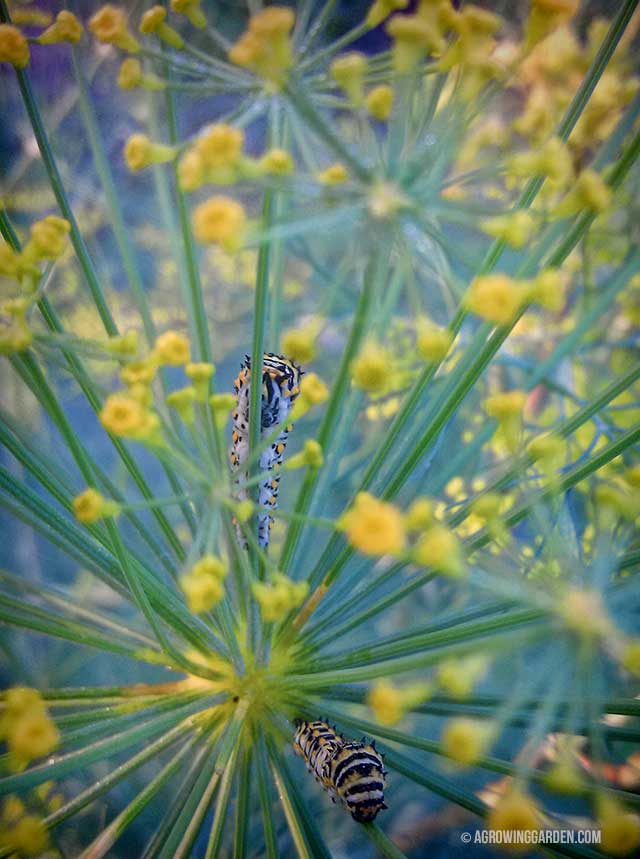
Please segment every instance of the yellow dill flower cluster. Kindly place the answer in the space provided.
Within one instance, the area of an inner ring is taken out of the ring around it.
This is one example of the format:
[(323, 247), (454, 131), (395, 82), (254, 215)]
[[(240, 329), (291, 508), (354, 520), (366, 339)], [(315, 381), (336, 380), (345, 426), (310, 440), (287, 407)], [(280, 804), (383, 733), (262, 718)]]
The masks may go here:
[(31, 304), (31, 300), (19, 299), (10, 299), (0, 303), (0, 355), (9, 355), (27, 350), (33, 342), (33, 334), (26, 319), (26, 314)]
[(230, 184), (241, 178), (248, 162), (242, 156), (244, 141), (244, 132), (225, 123), (218, 123), (206, 127), (199, 135), (181, 158), (178, 167), (179, 182), (183, 190), (192, 192), (207, 182), (218, 184)]
[(498, 421), (500, 433), (510, 451), (515, 451), (519, 445), (522, 437), (522, 423), (523, 411), (527, 397), (525, 391), (513, 390), (506, 392), (501, 392), (488, 397), (485, 401), (484, 406), (487, 415), (494, 418)]
[(228, 571), (226, 563), (219, 557), (211, 554), (207, 554), (194, 564), (192, 568), (181, 576), (179, 580), (180, 587), (185, 595), (189, 609), (194, 613), (199, 614), (209, 611), (220, 602), (224, 595), (224, 588), (223, 583)]
[(37, 690), (24, 687), (15, 687), (6, 691), (4, 702), (4, 707), (0, 720), (0, 736), (7, 744), (10, 766), (17, 771), (25, 768), (31, 760), (50, 754), (59, 744), (60, 737), (57, 728), (48, 715), (46, 704)]
[(38, 263), (47, 260), (57, 260), (62, 256), (67, 247), (67, 241), (70, 230), (70, 225), (68, 221), (57, 216), (50, 215), (33, 223), (30, 228), (30, 236), (22, 252), (22, 260), (26, 265)]
[(117, 503), (105, 498), (100, 492), (93, 488), (88, 488), (73, 499), (73, 511), (75, 516), (78, 521), (84, 524), (93, 524), (105, 517), (110, 516), (117, 516), (119, 512), (119, 508)]
[(347, 169), (342, 163), (337, 162), (330, 165), (316, 174), (317, 181), (321, 184), (329, 186), (338, 185), (342, 184), (348, 180), (349, 176)]
[(313, 318), (300, 327), (289, 329), (283, 332), (281, 340), (281, 346), (284, 353), (290, 358), (298, 363), (306, 365), (310, 363), (315, 358), (316, 352), (316, 341), (322, 324), (322, 320), (318, 318)]
[(340, 56), (333, 61), (330, 68), (331, 75), (338, 86), (345, 94), (353, 107), (358, 108), (364, 104), (364, 85), (367, 68), (367, 58), (359, 52), (350, 52)]
[(453, 336), (450, 331), (437, 325), (429, 319), (424, 317), (417, 320), (416, 327), (416, 348), (419, 355), (427, 361), (432, 362), (437, 362), (442, 360), (447, 354), (453, 341)]
[(610, 856), (628, 856), (635, 852), (640, 845), (640, 816), (628, 809), (616, 799), (611, 796), (604, 794), (598, 797), (596, 821), (600, 829), (601, 835), (600, 848)]
[(204, 29), (207, 25), (207, 21), (201, 7), (201, 0), (171, 0), (171, 7), (172, 11), (185, 16), (193, 26), (199, 29)]
[(195, 238), (202, 244), (220, 244), (228, 252), (237, 251), (242, 245), (247, 225), (247, 217), (244, 207), (237, 201), (229, 197), (221, 195), (214, 195), (197, 206), (193, 213), (192, 220)]
[(293, 62), (293, 54), (290, 35), (294, 22), (294, 13), (286, 6), (271, 6), (251, 16), (248, 28), (230, 49), (229, 58), (232, 63), (252, 70), (258, 75), (278, 87), (282, 85)]
[(480, 721), (465, 717), (451, 718), (446, 722), (441, 735), (442, 750), (448, 757), (463, 767), (473, 766), (487, 751), (494, 736), (494, 732), (492, 726)]
[(505, 274), (499, 273), (481, 276), (474, 279), (464, 299), (466, 308), (487, 321), (497, 325), (509, 325), (513, 323), (520, 312), (530, 303), (535, 303), (546, 309), (557, 311), (564, 305), (564, 290), (567, 278), (566, 273), (553, 269), (544, 269), (534, 278), (527, 280), (517, 280)]
[(382, 393), (388, 388), (391, 376), (392, 357), (389, 351), (375, 342), (371, 341), (365, 344), (353, 362), (351, 370), (353, 385), (369, 393)]
[(300, 393), (292, 409), (291, 416), (292, 420), (297, 420), (305, 414), (312, 408), (325, 402), (329, 396), (329, 391), (325, 382), (315, 373), (306, 373), (302, 379), (300, 385)]
[(408, 712), (428, 700), (433, 691), (431, 686), (425, 682), (417, 682), (400, 687), (390, 681), (382, 679), (372, 684), (367, 695), (367, 703), (371, 710), (376, 721), (381, 725), (392, 726), (400, 722)]
[(412, 549), (411, 558), (417, 565), (429, 567), (444, 575), (450, 576), (455, 578), (463, 576), (465, 572), (462, 550), (458, 537), (449, 528), (442, 524), (436, 523), (422, 531)]
[[(528, 832), (532, 833), (538, 831), (542, 824), (542, 812), (533, 798), (522, 789), (514, 788), (496, 800), (487, 817), (487, 828), (493, 831), (507, 834)], [(508, 843), (506, 838), (502, 843), (512, 852), (521, 853), (529, 851), (530, 847), (524, 838), (520, 843), (511, 835), (512, 843)]]
[(252, 586), (252, 593), (259, 606), (261, 615), (265, 622), (276, 622), (283, 619), (288, 613), (302, 604), (308, 593), (309, 585), (306, 581), (295, 582), (280, 573), (273, 574), (269, 582), (254, 582)]
[(39, 856), (49, 847), (49, 838), (46, 826), (43, 819), (38, 815), (27, 811), (23, 802), (16, 796), (10, 795), (5, 799), (0, 816), (0, 848), (13, 857)]
[(140, 49), (140, 45), (129, 29), (125, 12), (120, 8), (107, 3), (93, 15), (89, 21), (89, 29), (98, 41), (106, 44), (110, 44), (130, 53), (137, 53)]

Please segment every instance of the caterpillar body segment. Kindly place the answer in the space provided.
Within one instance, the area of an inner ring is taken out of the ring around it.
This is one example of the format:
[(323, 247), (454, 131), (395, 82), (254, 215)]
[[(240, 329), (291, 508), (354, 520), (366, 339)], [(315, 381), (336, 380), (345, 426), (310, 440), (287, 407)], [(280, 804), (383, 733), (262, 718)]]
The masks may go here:
[[(284, 425), (278, 435), (260, 455), (259, 466), (260, 472), (266, 475), (259, 487), (258, 543), (262, 549), (269, 545), (269, 534), (273, 519), (269, 511), (277, 506), (281, 467), (288, 435), (292, 427), (285, 424), (300, 390), (302, 371), (293, 361), (272, 353), (265, 353), (263, 359), (261, 409), (261, 440), (270, 436), (278, 425)], [(247, 355), (234, 382), (234, 389), (237, 399), (236, 407), (232, 414), (233, 424), (230, 460), (237, 484), (247, 479), (246, 464), (249, 451), (249, 418), (251, 375), (251, 359)], [(247, 490), (238, 488), (236, 495), (238, 500), (246, 500), (249, 496)], [(237, 531), (240, 544), (247, 549), (247, 542), (238, 525)]]
[(325, 722), (318, 720), (310, 722), (298, 721), (294, 738), (294, 750), (306, 760), (308, 769), (327, 791), (334, 802), (338, 802), (349, 811), (357, 822), (372, 822), (380, 810), (387, 808), (384, 802), (385, 772), (382, 757), (373, 743), (346, 740)]

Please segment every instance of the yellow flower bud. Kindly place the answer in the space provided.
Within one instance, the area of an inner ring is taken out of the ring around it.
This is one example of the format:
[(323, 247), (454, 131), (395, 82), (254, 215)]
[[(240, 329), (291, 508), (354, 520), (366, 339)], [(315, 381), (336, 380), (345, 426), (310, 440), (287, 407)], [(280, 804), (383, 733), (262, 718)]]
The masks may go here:
[(426, 701), (432, 693), (432, 687), (426, 683), (417, 683), (402, 687), (398, 687), (388, 680), (379, 680), (370, 687), (367, 697), (367, 703), (372, 710), (374, 717), (379, 724), (391, 726), (401, 721), (407, 711)]
[(81, 39), (83, 32), (83, 26), (74, 14), (66, 10), (62, 10), (57, 14), (55, 22), (48, 27), (36, 40), (41, 44), (52, 44), (62, 42), (77, 43)]
[(120, 372), (120, 377), (124, 384), (129, 386), (141, 384), (142, 385), (150, 385), (156, 375), (157, 366), (154, 362), (147, 360), (131, 362), (124, 366)]
[(368, 11), (365, 21), (366, 25), (370, 28), (376, 27), (383, 21), (394, 11), (406, 8), (408, 4), (409, 0), (374, 0)]
[[(542, 818), (541, 813), (533, 798), (523, 791), (517, 789), (513, 789), (498, 799), (495, 805), (490, 811), (487, 818), (487, 826), (489, 830), (503, 833), (536, 832), (540, 829)], [(524, 838), (521, 842), (513, 838), (512, 843), (503, 842), (503, 846), (507, 847), (511, 852), (518, 853), (529, 852), (530, 846)]]
[(131, 57), (124, 60), (121, 65), (119, 71), (117, 81), (120, 88), (126, 90), (134, 89), (138, 87), (144, 88), (148, 90), (156, 91), (164, 89), (166, 84), (154, 75), (144, 74), (142, 68), (140, 61)]
[(303, 451), (289, 458), (284, 467), (289, 470), (305, 467), (316, 469), (320, 468), (323, 464), (324, 459), (322, 449), (319, 443), (314, 440), (306, 440)]
[(344, 183), (348, 178), (348, 172), (342, 163), (336, 163), (320, 171), (316, 176), (317, 180), (322, 184), (329, 185), (334, 185)]
[(599, 846), (605, 855), (616, 856), (628, 856), (640, 846), (640, 816), (626, 809), (619, 801), (608, 796), (602, 796), (598, 802), (597, 822), (601, 832), (601, 842)]
[(163, 42), (176, 49), (181, 50), (184, 44), (183, 39), (177, 31), (165, 23), (166, 15), (166, 11), (162, 6), (156, 5), (144, 13), (139, 26), (140, 32), (144, 34), (156, 34)]
[(387, 25), (386, 29), (393, 40), (392, 55), (394, 69), (401, 74), (406, 74), (412, 72), (424, 58), (427, 52), (439, 54), (443, 51), (446, 43), (440, 30), (429, 21), (418, 15), (394, 16)]
[(190, 363), (186, 365), (185, 372), (188, 378), (192, 381), (196, 396), (196, 400), (201, 403), (205, 403), (209, 392), (209, 383), (215, 372), (215, 367), (212, 363), (199, 362), (197, 363)]
[(566, 453), (566, 443), (560, 436), (549, 433), (534, 438), (527, 444), (527, 451), (533, 460), (539, 462), (543, 470), (549, 475), (554, 474), (562, 465), (564, 461)]
[(24, 257), (30, 261), (35, 262), (46, 259), (55, 260), (61, 257), (67, 247), (67, 237), (70, 231), (70, 225), (68, 221), (57, 216), (50, 215), (33, 223), (30, 229), (30, 238), (24, 249)]
[(201, 0), (171, 0), (171, 8), (174, 12), (185, 15), (192, 25), (199, 29), (204, 29), (207, 24), (206, 18), (201, 8)]
[(440, 361), (446, 356), (453, 341), (453, 335), (447, 329), (436, 325), (429, 320), (425, 318), (418, 320), (416, 326), (417, 330), (416, 343), (417, 350), (421, 357), (430, 362), (435, 362)]
[(354, 505), (339, 519), (339, 527), (344, 530), (351, 545), (363, 554), (372, 555), (400, 554), (404, 549), (406, 541), (405, 524), (401, 513), (395, 506), (377, 499), (365, 492), (361, 492), (356, 495)]
[(201, 157), (203, 163), (206, 168), (218, 168), (235, 164), (241, 155), (244, 143), (244, 134), (242, 130), (223, 123), (219, 123), (207, 127), (194, 143), (195, 149)]
[(186, 424), (193, 424), (195, 420), (194, 404), (196, 397), (196, 392), (194, 386), (188, 386), (179, 390), (169, 393), (166, 398), (166, 402), (168, 406), (175, 409)]
[(485, 410), (488, 415), (501, 421), (506, 420), (515, 416), (520, 416), (525, 404), (527, 396), (526, 392), (517, 390), (502, 392), (488, 397), (485, 401)]
[(21, 69), (25, 68), (28, 64), (30, 59), (30, 54), (28, 42), (20, 30), (13, 26), (8, 24), (0, 24), (0, 62), (5, 62), (11, 64), (16, 68)]
[(319, 327), (315, 324), (310, 324), (303, 327), (295, 329), (290, 329), (282, 334), (282, 347), (283, 353), (293, 360), (301, 364), (306, 364), (312, 361), (315, 356), (316, 350), (316, 338)]
[(9, 355), (26, 351), (31, 345), (33, 341), (33, 333), (22, 316), (13, 316), (9, 318), (0, 315), (0, 355)]
[(196, 614), (201, 614), (209, 611), (222, 600), (224, 593), (224, 588), (219, 578), (210, 574), (200, 574), (188, 573), (181, 576), (179, 580), (179, 585), (186, 597), (189, 610)]
[(208, 575), (221, 580), (225, 578), (228, 572), (228, 568), (224, 561), (219, 557), (211, 554), (206, 554), (194, 564), (190, 572), (195, 576)]
[(492, 728), (482, 722), (463, 717), (449, 719), (445, 724), (441, 738), (442, 747), (445, 754), (457, 763), (466, 767), (474, 765), (485, 753), (492, 738)]
[(367, 60), (365, 55), (355, 51), (341, 55), (334, 60), (330, 67), (330, 72), (337, 85), (343, 90), (354, 107), (360, 107), (364, 101), (364, 79), (367, 69)]
[(289, 35), (294, 23), (294, 14), (288, 7), (270, 6), (251, 16), (248, 30), (244, 32), (229, 51), (229, 58), (231, 62), (251, 69), (266, 80), (278, 87), (282, 85), (293, 62), (293, 51)]
[(119, 512), (118, 505), (114, 502), (107, 499), (99, 492), (92, 488), (88, 488), (73, 499), (73, 509), (76, 519), (83, 524), (93, 524), (103, 518), (109, 516), (117, 516)]
[(535, 221), (531, 213), (522, 210), (518, 210), (512, 213), (487, 219), (481, 222), (481, 229), (489, 235), (502, 239), (513, 248), (519, 249), (525, 246), (532, 238), (532, 234), (535, 230)]
[(202, 156), (196, 150), (190, 149), (181, 158), (178, 163), (178, 180), (181, 190), (188, 192), (195, 191), (203, 185), (206, 177), (205, 166)]
[(173, 146), (155, 143), (145, 134), (137, 133), (130, 136), (125, 144), (124, 157), (128, 168), (132, 171), (137, 172), (153, 164), (169, 162), (175, 159), (176, 150)]
[(554, 216), (559, 218), (570, 217), (584, 210), (600, 215), (610, 207), (613, 195), (611, 189), (598, 172), (588, 168), (581, 172), (571, 189), (555, 208), (553, 212)]
[(634, 638), (625, 643), (622, 651), (621, 660), (622, 666), (628, 671), (635, 676), (640, 677), (640, 638)]
[(493, 274), (477, 277), (472, 283), (464, 301), (467, 308), (472, 312), (490, 322), (497, 325), (507, 325), (511, 323), (526, 301), (526, 292), (522, 285), (505, 274)]
[(46, 825), (43, 819), (34, 814), (27, 814), (20, 818), (7, 836), (7, 840), (10, 844), (11, 848), (18, 852), (11, 855), (30, 856), (38, 856), (45, 851), (49, 844), (49, 837)]
[(282, 149), (275, 148), (266, 152), (260, 160), (260, 169), (268, 175), (290, 175), (295, 170), (295, 165), (292, 157), (290, 153)]
[(246, 499), (235, 504), (235, 515), (238, 522), (242, 524), (250, 520), (253, 515), (255, 507), (254, 503), (250, 499)]
[(252, 584), (252, 592), (259, 606), (262, 619), (266, 622), (276, 622), (282, 619), (292, 610), (302, 604), (308, 592), (308, 583), (304, 581), (296, 583), (281, 574), (275, 574), (270, 583), (256, 582)]
[(561, 620), (568, 630), (584, 638), (593, 639), (602, 638), (612, 633), (613, 628), (599, 593), (592, 590), (574, 587), (568, 589), (562, 598), (556, 603), (556, 610)]
[(126, 16), (122, 9), (107, 4), (97, 11), (89, 21), (89, 28), (99, 42), (112, 44), (127, 52), (134, 53), (140, 51), (140, 45), (133, 35), (128, 31)]
[(145, 427), (146, 413), (141, 404), (131, 397), (120, 394), (112, 394), (107, 399), (100, 413), (100, 422), (107, 431), (115, 435), (126, 437), (136, 437)]
[(131, 357), (137, 354), (139, 347), (139, 339), (137, 330), (130, 330), (121, 335), (111, 336), (106, 343), (106, 348), (109, 353), (121, 357)]
[(443, 525), (435, 524), (428, 528), (419, 538), (412, 551), (412, 560), (418, 565), (432, 568), (438, 572), (451, 577), (462, 577), (465, 573), (460, 544), (455, 534)]
[(435, 513), (433, 500), (426, 497), (417, 497), (411, 504), (405, 515), (405, 525), (409, 531), (417, 532), (429, 528), (433, 523)]
[(373, 88), (367, 93), (365, 102), (368, 113), (375, 119), (379, 121), (386, 121), (389, 117), (393, 108), (394, 94), (392, 87), (388, 85), (383, 84)]
[(236, 398), (231, 394), (221, 393), (223, 394), (214, 394), (209, 397), (209, 403), (211, 407), (215, 422), (218, 427), (224, 427), (231, 410), (236, 404)]
[(578, 0), (532, 0), (525, 33), (525, 50), (530, 51), (534, 46), (548, 35), (555, 29), (563, 24), (575, 15), (579, 5)]
[(384, 391), (389, 383), (389, 370), (391, 362), (391, 357), (387, 350), (374, 343), (370, 342), (365, 345), (353, 362), (351, 370), (353, 385), (370, 393), (379, 393)]
[(190, 345), (189, 340), (185, 335), (175, 331), (169, 330), (158, 337), (155, 342), (153, 354), (155, 359), (160, 365), (169, 366), (179, 366), (186, 364), (190, 361)]
[(558, 312), (565, 306), (565, 291), (567, 280), (567, 274), (557, 269), (548, 268), (543, 270), (530, 282), (529, 289), (529, 300), (538, 304), (551, 311)]
[(306, 373), (301, 382), (301, 392), (294, 404), (291, 415), (293, 421), (305, 414), (312, 407), (323, 403), (328, 399), (329, 393), (327, 386), (321, 378), (315, 373)]
[(233, 199), (222, 196), (213, 196), (196, 207), (193, 213), (193, 223), (194, 235), (199, 242), (207, 244), (220, 244), (225, 250), (230, 251), (238, 250), (242, 244), (247, 220), (245, 211), (242, 205)]

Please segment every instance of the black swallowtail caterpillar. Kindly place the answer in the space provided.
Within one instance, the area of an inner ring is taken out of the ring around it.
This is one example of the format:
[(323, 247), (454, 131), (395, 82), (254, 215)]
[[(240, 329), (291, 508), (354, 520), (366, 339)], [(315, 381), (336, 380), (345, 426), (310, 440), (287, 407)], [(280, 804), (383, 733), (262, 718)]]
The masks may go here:
[[(274, 428), (287, 420), (293, 404), (299, 393), (302, 371), (293, 361), (272, 353), (265, 353), (263, 360), (261, 414), (261, 439), (265, 438), (273, 432)], [(292, 427), (288, 425), (283, 427), (277, 438), (260, 454), (259, 471), (267, 475), (259, 487), (259, 505), (266, 511), (259, 514), (258, 542), (262, 548), (268, 547), (269, 533), (273, 519), (268, 511), (276, 507), (280, 477), (279, 470), (282, 462), (288, 434)], [(237, 483), (248, 476), (243, 468), (247, 459), (249, 447), (249, 417), (251, 365), (250, 356), (246, 356), (233, 387), (237, 397), (237, 405), (232, 415), (233, 421), (232, 444), (230, 455), (232, 471), (237, 474)], [(238, 489), (237, 500), (245, 500), (248, 496), (247, 489)], [(239, 527), (238, 538), (243, 548), (248, 547)]]
[(309, 770), (328, 792), (332, 800), (340, 802), (357, 822), (372, 822), (380, 810), (388, 808), (384, 802), (385, 772), (382, 755), (375, 749), (375, 742), (369, 743), (346, 740), (324, 721), (298, 721), (293, 743), (295, 752), (305, 758)]

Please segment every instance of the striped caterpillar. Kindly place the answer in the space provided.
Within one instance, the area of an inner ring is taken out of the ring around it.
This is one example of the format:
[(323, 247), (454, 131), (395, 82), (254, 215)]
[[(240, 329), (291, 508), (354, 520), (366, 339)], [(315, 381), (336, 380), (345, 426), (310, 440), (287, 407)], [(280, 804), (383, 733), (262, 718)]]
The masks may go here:
[[(294, 402), (299, 393), (302, 371), (293, 361), (272, 353), (265, 353), (263, 359), (261, 415), (261, 440), (267, 438), (276, 428), (287, 420)], [(261, 548), (266, 548), (269, 543), (269, 534), (273, 519), (268, 510), (276, 508), (280, 477), (279, 470), (282, 462), (288, 434), (292, 426), (283, 426), (277, 437), (260, 455), (259, 470), (267, 476), (259, 485), (259, 503), (261, 510), (258, 519), (258, 541)], [(230, 454), (231, 467), (238, 484), (248, 477), (245, 466), (249, 449), (249, 414), (251, 367), (250, 357), (246, 355), (240, 371), (234, 382), (237, 404), (233, 414), (232, 448)], [(246, 500), (249, 496), (247, 490), (238, 488), (237, 500)], [(238, 525), (238, 539), (243, 548), (247, 548), (247, 542)]]
[(333, 802), (339, 801), (357, 822), (372, 822), (380, 810), (388, 808), (384, 802), (385, 772), (382, 755), (374, 748), (376, 744), (346, 740), (324, 721), (297, 721), (293, 744), (295, 752), (305, 759), (309, 770), (328, 792)]

